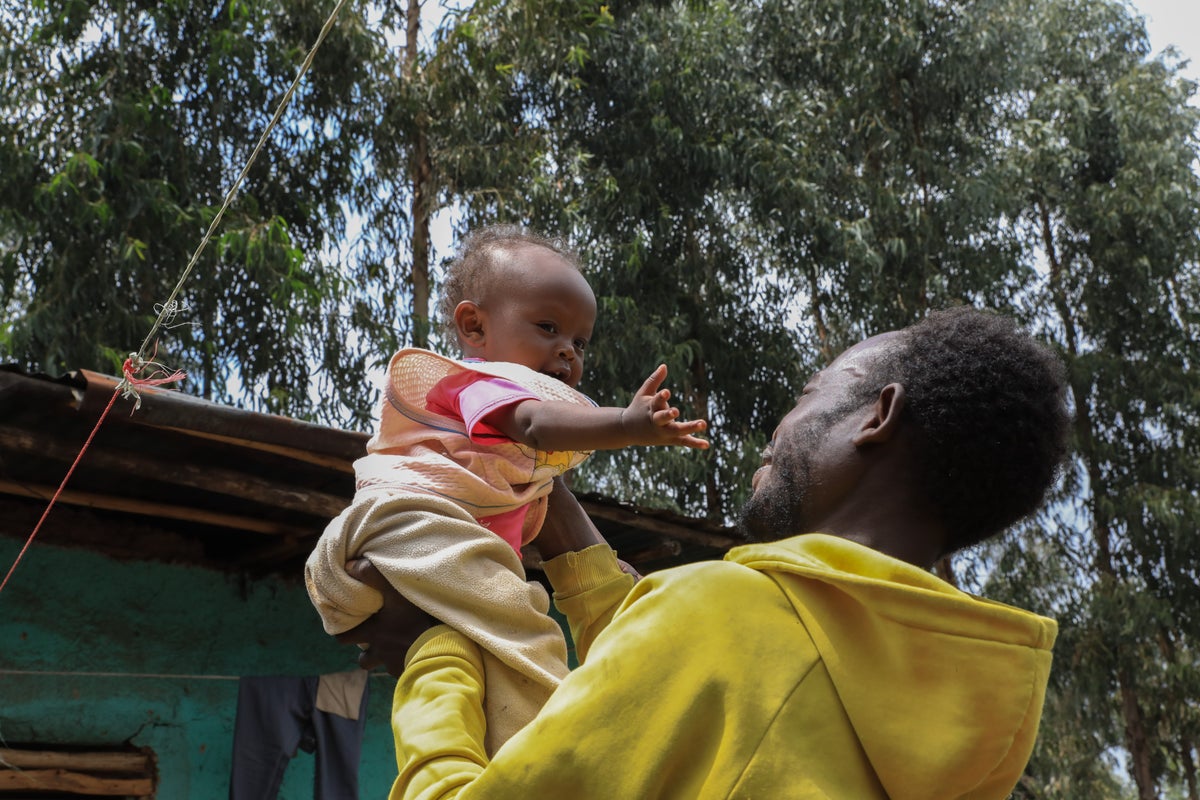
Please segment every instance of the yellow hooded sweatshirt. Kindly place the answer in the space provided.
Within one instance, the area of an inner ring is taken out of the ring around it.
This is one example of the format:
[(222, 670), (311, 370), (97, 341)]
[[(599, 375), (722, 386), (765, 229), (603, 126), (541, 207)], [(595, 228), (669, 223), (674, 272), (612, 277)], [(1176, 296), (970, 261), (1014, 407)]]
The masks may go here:
[(552, 800), (651, 800), (655, 798), (804, 798), (920, 800), (1006, 798), (1020, 776), (1035, 741), (1056, 632), (1055, 621), (963, 593), (923, 570), (843, 539), (814, 534), (736, 548), (721, 562), (699, 563), (652, 574), (631, 588), (608, 547), (597, 547), (556, 559), (548, 568), (560, 607), (569, 617), (583, 663), (563, 682), (539, 715), (487, 761), (483, 748), (481, 660), (476, 646), (446, 626), (432, 628), (414, 644), (396, 690), (393, 723), (400, 772), (390, 798), (464, 798)]

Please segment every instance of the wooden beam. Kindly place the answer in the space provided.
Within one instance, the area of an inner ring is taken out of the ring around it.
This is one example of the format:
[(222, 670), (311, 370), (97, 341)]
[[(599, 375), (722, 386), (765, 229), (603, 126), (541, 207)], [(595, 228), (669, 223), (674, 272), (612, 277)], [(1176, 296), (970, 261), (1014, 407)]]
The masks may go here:
[[(331, 518), (339, 513), (349, 504), (350, 496), (340, 496), (312, 490), (298, 489), (271, 481), (246, 472), (193, 464), (181, 459), (174, 460), (141, 453), (136, 454), (93, 447), (85, 454), (83, 463), (89, 468), (136, 476), (249, 500), (267, 505)], [(16, 452), (40, 455), (70, 464), (79, 451), (73, 444), (69, 446), (29, 431), (0, 426), (0, 446)]]
[(233, 567), (239, 570), (260, 570), (264, 568), (276, 567), (282, 562), (294, 559), (304, 559), (312, 551), (314, 538), (319, 532), (314, 529), (312, 538), (300, 540), (293, 536), (273, 537), (263, 546), (243, 553), (231, 562)]
[[(312, 536), (320, 532), (315, 528), (309, 529), (261, 519), (128, 498), (123, 498), (65, 489), (57, 501), (67, 504), (161, 518), (166, 518), (273, 535)], [(49, 501), (57, 488), (48, 486), (0, 480), (0, 493), (36, 498)]]
[(590, 517), (607, 520), (626, 526), (656, 533), (681, 541), (722, 549), (727, 549), (742, 543), (732, 536), (696, 530), (687, 526), (662, 520), (626, 509), (604, 505), (581, 499), (580, 504)]
[[(236, 446), (284, 456), (288, 458), (336, 470), (345, 473), (353, 474), (353, 458), (346, 458), (307, 451), (298, 448), (196, 430), (176, 426), (146, 425), (154, 428), (171, 431), (193, 437), (231, 444)], [(365, 446), (361, 454), (366, 455)]]
[(636, 566), (642, 564), (678, 556), (682, 552), (682, 547), (678, 540), (663, 538), (645, 548), (632, 551), (622, 551), (619, 555), (622, 559)]
[(127, 778), (101, 777), (59, 769), (47, 770), (0, 770), (0, 791), (21, 789), (26, 790), (69, 792), (81, 795), (100, 796), (150, 796), (154, 790), (154, 780), (149, 777)]
[(151, 768), (150, 758), (147, 753), (136, 751), (95, 751), (77, 752), (0, 748), (0, 767), (31, 769), (63, 769), (87, 772), (93, 771), (104, 772), (148, 772)]

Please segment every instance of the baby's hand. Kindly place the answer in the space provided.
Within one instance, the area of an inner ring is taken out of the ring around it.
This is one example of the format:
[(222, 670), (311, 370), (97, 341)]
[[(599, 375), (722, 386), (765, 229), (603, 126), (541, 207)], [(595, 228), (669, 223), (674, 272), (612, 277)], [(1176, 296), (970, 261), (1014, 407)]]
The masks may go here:
[(632, 401), (622, 414), (622, 424), (639, 445), (680, 445), (698, 449), (707, 449), (710, 442), (693, 435), (705, 431), (707, 426), (705, 420), (678, 421), (680, 411), (669, 404), (671, 394), (668, 389), (659, 389), (667, 376), (667, 367), (661, 364), (647, 379), (635, 395)]

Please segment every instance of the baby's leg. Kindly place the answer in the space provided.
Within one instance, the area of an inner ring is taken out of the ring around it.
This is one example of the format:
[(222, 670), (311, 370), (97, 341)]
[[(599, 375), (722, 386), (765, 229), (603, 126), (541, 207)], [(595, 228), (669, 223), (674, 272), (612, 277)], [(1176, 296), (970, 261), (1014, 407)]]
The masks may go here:
[[(345, 561), (366, 556), (407, 600), (475, 641), (485, 653), (490, 750), (525, 724), (537, 711), (567, 673), (566, 644), (560, 626), (548, 615), (549, 597), (539, 584), (528, 582), (514, 550), (499, 537), (480, 526), (471, 516), (450, 501), (427, 495), (373, 496), (358, 499), (328, 526), (306, 566), (306, 584), (329, 633), (338, 633), (356, 626), (381, 606), (380, 594), (345, 574)], [(507, 708), (503, 717), (493, 715), (494, 708)]]

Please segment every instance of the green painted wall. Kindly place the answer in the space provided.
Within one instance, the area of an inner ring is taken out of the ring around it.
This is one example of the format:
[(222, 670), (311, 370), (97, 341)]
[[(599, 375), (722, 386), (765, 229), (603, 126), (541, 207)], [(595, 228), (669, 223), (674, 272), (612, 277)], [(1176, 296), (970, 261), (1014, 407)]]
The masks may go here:
[[(324, 634), (300, 580), (263, 579), (250, 582), (222, 573), (188, 566), (116, 561), (86, 550), (61, 548), (38, 542), (29, 551), (0, 596), (0, 744), (72, 744), (149, 746), (158, 758), (160, 800), (216, 800), (227, 797), (237, 693), (237, 680), (224, 678), (103, 676), (94, 673), (128, 673), (175, 676), (312, 675), (354, 668), (354, 651)], [(360, 797), (384, 798), (396, 773), (388, 720), (393, 678), (373, 674), (360, 773)], [(290, 762), (280, 799), (312, 798), (313, 756), (302, 751)], [(0, 539), (0, 564), (5, 573), (23, 543), (7, 538)]]

